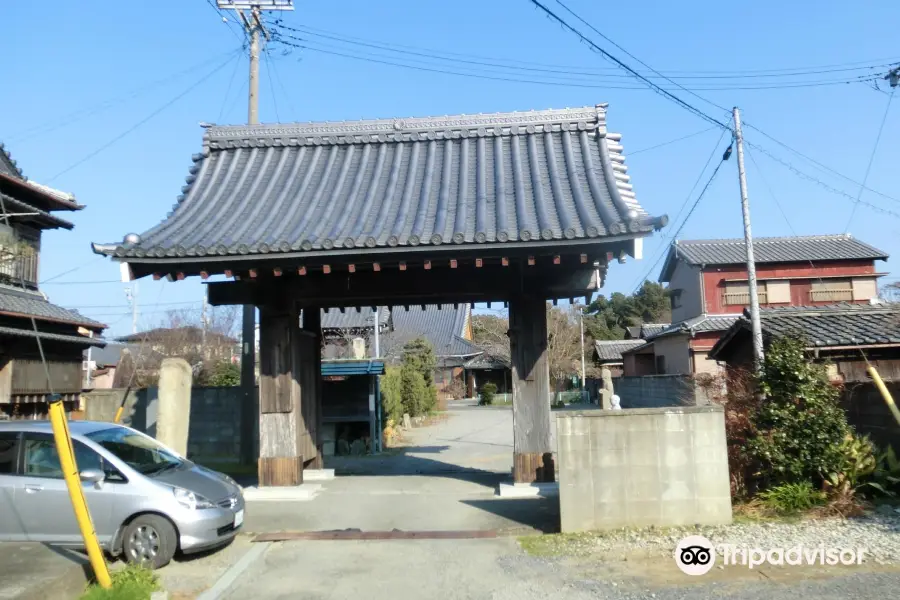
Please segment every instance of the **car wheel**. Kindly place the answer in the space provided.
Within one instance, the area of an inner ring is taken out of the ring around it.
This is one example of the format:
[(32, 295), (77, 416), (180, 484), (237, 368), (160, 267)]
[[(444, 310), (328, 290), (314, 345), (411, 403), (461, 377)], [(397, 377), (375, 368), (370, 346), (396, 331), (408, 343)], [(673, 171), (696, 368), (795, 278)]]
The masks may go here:
[(159, 569), (169, 563), (177, 550), (177, 535), (174, 527), (170, 521), (163, 517), (156, 515), (141, 515), (134, 519), (125, 529), (123, 537), (123, 552), (127, 561), (131, 563), (141, 564), (154, 569)]

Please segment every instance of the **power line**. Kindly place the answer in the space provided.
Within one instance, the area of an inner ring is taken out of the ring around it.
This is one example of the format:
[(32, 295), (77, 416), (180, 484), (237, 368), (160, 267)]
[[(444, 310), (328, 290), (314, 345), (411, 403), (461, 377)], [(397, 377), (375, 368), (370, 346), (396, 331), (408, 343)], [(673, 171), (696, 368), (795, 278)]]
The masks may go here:
[(55, 175), (47, 179), (47, 184), (51, 182), (81, 165), (111, 146), (131, 133), (173, 104), (192, 91), (214, 75), (228, 64), (231, 60), (231, 56), (206, 75), (193, 83), (186, 89), (139, 121), (121, 133)]
[(59, 273), (40, 282), (39, 281), (39, 285), (43, 285), (53, 281), (63, 276), (71, 273), (93, 264), (105, 258), (101, 256), (96, 256), (88, 261), (80, 265), (63, 272)]
[[(266, 45), (265, 50), (268, 56), (268, 65), (272, 75), (275, 77), (288, 105), (293, 115), (297, 115), (297, 111), (289, 94), (278, 72), (276, 59), (275, 61), (269, 53), (268, 45)], [(273, 92), (273, 98), (274, 96), (274, 90)]]
[[(159, 302), (155, 305), (160, 306), (189, 305), (193, 305), (202, 304), (202, 300), (196, 300), (194, 301), (166, 302)], [(84, 306), (68, 307), (75, 310), (87, 309), (102, 308), (119, 309), (124, 307), (117, 305), (82, 305)]]
[(206, 2), (222, 19), (222, 20), (228, 27), (231, 32), (237, 39), (243, 43), (245, 41), (245, 37), (237, 32), (232, 25), (231, 19), (211, 0), (206, 0)]
[[(621, 74), (617, 68), (601, 68), (541, 63), (445, 51), (344, 35), (326, 30), (305, 26), (299, 27), (286, 25), (280, 18), (270, 22), (270, 26), (310, 36), (398, 53), (431, 58), (441, 60), (527, 71), (576, 74), (595, 77), (600, 73), (612, 71), (613, 73), (601, 76), (617, 78), (629, 78), (633, 75)], [(680, 75), (676, 73), (690, 73), (690, 71), (673, 71), (666, 75), (669, 79), (734, 79), (749, 78), (790, 77), (837, 72), (858, 71), (885, 68), (893, 63), (871, 64), (872, 60), (859, 63), (846, 63), (845, 65), (827, 65), (770, 70), (717, 72), (713, 71), (706, 72), (698, 71), (699, 75)], [(856, 64), (860, 66), (847, 67), (846, 64)], [(656, 74), (661, 72), (650, 69)], [(888, 59), (872, 59), (879, 61)]]
[(628, 151), (628, 157), (630, 157), (643, 152), (649, 151), (691, 138), (716, 129), (715, 127), (710, 127), (705, 129), (667, 141), (648, 147), (633, 151)]
[(222, 102), (217, 120), (217, 121), (221, 123), (227, 101), (231, 91), (233, 84), (240, 62), (241, 54), (237, 53), (235, 56), (235, 64), (227, 87), (226, 92), (223, 96)]
[[(562, 26), (573, 33), (582, 41), (601, 54), (645, 83), (653, 90), (674, 102), (698, 117), (724, 129), (732, 130), (730, 126), (715, 118), (708, 115), (699, 109), (661, 87), (626, 64), (602, 48), (560, 17), (538, 0), (528, 0), (543, 11), (547, 16), (556, 21)], [(688, 92), (704, 101), (726, 112), (728, 110), (698, 96), (695, 92)], [(608, 41), (612, 42), (596, 29), (589, 25), (592, 29)], [(561, 5), (583, 22), (583, 20), (561, 3)], [(626, 52), (629, 56), (633, 56)]]
[(847, 232), (854, 216), (867, 182), (883, 131), (889, 113), (892, 100), (894, 95), (893, 92), (895, 88), (892, 88), (891, 94), (889, 95), (887, 103), (872, 150), (870, 154), (864, 176), (859, 188), (858, 194), (843, 232)]
[(38, 135), (47, 134), (75, 123), (127, 101), (139, 97), (145, 93), (159, 90), (160, 86), (180, 78), (202, 68), (226, 55), (230, 57), (233, 51), (218, 54), (183, 70), (166, 77), (141, 86), (122, 96), (79, 109), (38, 125), (33, 126), (7, 137), (7, 142), (25, 141)]
[[(424, 66), (399, 62), (391, 57), (370, 54), (366, 55), (352, 54), (331, 49), (314, 47), (301, 38), (283, 34), (279, 34), (273, 41), (294, 48), (357, 60), (427, 72), (489, 80), (555, 86), (565, 86), (596, 89), (608, 89), (639, 90), (646, 89), (646, 86), (630, 84), (620, 81), (610, 84), (589, 83), (589, 80), (557, 76), (553, 79), (544, 79), (526, 78), (513, 74), (506, 76), (502, 72), (492, 71), (485, 73), (471, 72), (448, 69), (444, 66), (422, 61), (415, 61), (429, 66)], [(839, 80), (841, 81), (826, 81), (784, 85), (724, 87), (709, 87), (702, 90), (754, 90), (777, 89), (796, 87), (814, 87), (857, 83), (857, 81)], [(655, 86), (661, 90), (668, 89), (660, 86)], [(411, 62), (415, 59), (403, 59)]]
[[(676, 215), (672, 220), (673, 225), (678, 222), (679, 218), (684, 210), (716, 154), (719, 150), (719, 146), (726, 132), (723, 129), (721, 134), (714, 146), (708, 158), (689, 191), (684, 200)], [(679, 226), (673, 235), (663, 237), (653, 264), (649, 270), (644, 276), (633, 282), (632, 286), (635, 290), (639, 288), (656, 267), (667, 251), (667, 244), (674, 239), (682, 229), (687, 219), (687, 216), (684, 221)], [(703, 193), (694, 204), (695, 207)], [(707, 183), (707, 188), (711, 182), (712, 178)]]
[(268, 44), (265, 44), (263, 50), (263, 57), (266, 65), (267, 77), (269, 84), (272, 100), (277, 122), (280, 122), (281, 120), (278, 108), (277, 98), (275, 93), (272, 60), (269, 53)]
[(96, 284), (117, 284), (126, 283), (119, 280), (98, 280), (96, 281), (51, 281), (43, 282), (42, 285), (73, 285)]

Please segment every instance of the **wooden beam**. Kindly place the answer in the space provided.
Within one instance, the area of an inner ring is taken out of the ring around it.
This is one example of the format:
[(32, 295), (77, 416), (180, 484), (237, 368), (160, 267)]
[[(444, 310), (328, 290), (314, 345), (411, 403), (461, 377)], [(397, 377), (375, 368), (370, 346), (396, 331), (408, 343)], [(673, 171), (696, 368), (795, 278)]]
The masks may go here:
[(307, 273), (307, 269), (305, 266), (302, 266), (298, 267), (298, 275), (301, 276), (305, 276)]
[(349, 273), (354, 273), (356, 272), (356, 268), (355, 264), (352, 263), (348, 265), (348, 269)]
[(185, 274), (182, 272), (178, 272), (176, 275), (176, 279), (179, 281), (181, 281), (185, 279)]
[(375, 272), (379, 272), (381, 271), (381, 267), (380, 263), (375, 262), (374, 264), (373, 262), (373, 271)]
[(501, 259), (501, 263), (503, 267), (505, 267), (509, 266), (509, 259), (506, 257), (502, 257)]
[(561, 259), (560, 255), (555, 255), (553, 258), (553, 264), (556, 265), (560, 265), (561, 263)]
[(323, 273), (326, 274), (330, 274), (331, 272), (331, 266), (326, 264), (322, 266)]
[(226, 269), (224, 272), (225, 277), (228, 278), (232, 278), (233, 276), (233, 272), (230, 270)]
[(162, 274), (158, 273), (153, 273), (152, 277), (154, 281), (158, 281), (159, 280), (162, 278)]
[(204, 271), (201, 271), (200, 274), (201, 279), (203, 280), (207, 280), (209, 276), (208, 272)]
[(249, 276), (251, 279), (255, 279), (257, 277), (257, 273), (258, 274), (256, 269), (250, 269), (249, 272)]
[(431, 262), (430, 260), (426, 260), (425, 262), (424, 260), (424, 269), (426, 270), (430, 270), (431, 268)]
[(282, 276), (283, 272), (281, 268), (277, 267), (273, 269), (273, 274), (275, 277), (279, 277)]
[(457, 260), (455, 259), (451, 259), (450, 262), (450, 268), (452, 269), (456, 269), (457, 267)]
[(527, 259), (527, 262), (528, 266), (534, 266), (536, 262), (535, 259), (535, 257), (531, 256), (530, 255)]
[(586, 254), (580, 254), (580, 263), (583, 264), (587, 264), (588, 260), (588, 255)]
[(407, 267), (406, 262), (402, 261), (399, 264), (399, 270), (402, 271), (406, 271)]
[(483, 259), (481, 258), (476, 258), (475, 260), (475, 264), (476, 268), (481, 268), (483, 265)]

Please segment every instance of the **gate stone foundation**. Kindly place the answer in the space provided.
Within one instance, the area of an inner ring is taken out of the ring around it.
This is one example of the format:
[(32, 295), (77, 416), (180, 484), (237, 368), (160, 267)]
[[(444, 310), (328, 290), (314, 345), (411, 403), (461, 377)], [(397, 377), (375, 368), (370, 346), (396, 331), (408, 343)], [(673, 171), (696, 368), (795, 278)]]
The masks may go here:
[(660, 408), (561, 412), (557, 416), (557, 424), (561, 526), (563, 532), (613, 529), (622, 527), (677, 526), (696, 524), (713, 525), (731, 523), (732, 515), (724, 416), (722, 406)]

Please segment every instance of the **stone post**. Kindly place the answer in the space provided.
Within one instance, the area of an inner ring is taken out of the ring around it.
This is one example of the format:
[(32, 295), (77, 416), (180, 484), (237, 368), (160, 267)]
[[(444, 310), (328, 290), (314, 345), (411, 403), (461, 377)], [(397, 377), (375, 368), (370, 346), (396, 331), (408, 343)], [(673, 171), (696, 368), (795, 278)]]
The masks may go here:
[(192, 370), (188, 362), (181, 358), (164, 358), (161, 364), (159, 378), (158, 405), (156, 433), (157, 439), (183, 456), (187, 456), (191, 398)]

